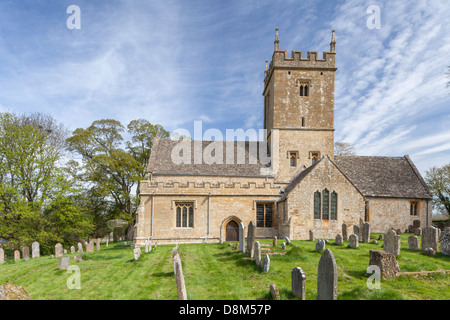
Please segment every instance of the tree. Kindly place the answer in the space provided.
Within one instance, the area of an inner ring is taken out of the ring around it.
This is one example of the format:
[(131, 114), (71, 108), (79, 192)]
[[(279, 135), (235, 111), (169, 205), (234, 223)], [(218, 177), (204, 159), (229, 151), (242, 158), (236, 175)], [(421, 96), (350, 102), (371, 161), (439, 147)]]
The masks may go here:
[(350, 143), (342, 141), (335, 143), (334, 150), (335, 155), (342, 156), (349, 156), (356, 155), (354, 148)]
[(434, 195), (433, 200), (433, 204), (436, 209), (450, 214), (450, 163), (441, 167), (433, 167), (428, 170), (425, 175), (425, 180), (428, 186)]

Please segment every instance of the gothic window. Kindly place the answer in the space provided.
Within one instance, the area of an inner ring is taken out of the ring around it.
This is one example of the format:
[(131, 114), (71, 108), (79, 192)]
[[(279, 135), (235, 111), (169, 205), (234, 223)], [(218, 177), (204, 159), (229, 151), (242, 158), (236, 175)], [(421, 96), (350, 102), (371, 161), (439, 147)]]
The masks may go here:
[(267, 227), (272, 227), (273, 213), (273, 204), (257, 204), (256, 217), (257, 227), (262, 227), (260, 228)]
[(309, 90), (308, 84), (306, 84), (302, 83), (304, 84), (300, 84), (300, 96), (309, 96), (309, 93), (308, 90), (309, 92), (308, 88)]
[(290, 165), (292, 167), (296, 167), (297, 165), (297, 153), (295, 152), (291, 152), (289, 153)]
[(311, 152), (310, 155), (312, 160), (312, 164), (315, 164), (319, 159), (319, 152)]
[(331, 194), (330, 201), (330, 220), (337, 220), (337, 194), (336, 192), (332, 192)]
[(314, 194), (314, 219), (320, 219), (321, 217), (321, 195), (319, 191), (316, 191)]
[(176, 227), (181, 228), (193, 228), (194, 216), (193, 203), (184, 203), (179, 202), (181, 203), (176, 203)]
[(325, 220), (329, 220), (329, 192), (326, 188), (322, 193), (322, 219)]
[(418, 214), (418, 203), (417, 201), (414, 201), (410, 202), (410, 215), (413, 216), (417, 216)]

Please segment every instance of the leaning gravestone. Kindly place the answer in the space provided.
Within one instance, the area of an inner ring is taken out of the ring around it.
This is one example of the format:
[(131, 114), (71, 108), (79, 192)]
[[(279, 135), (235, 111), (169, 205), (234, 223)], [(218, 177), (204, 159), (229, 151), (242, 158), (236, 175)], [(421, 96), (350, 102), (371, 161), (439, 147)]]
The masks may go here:
[(254, 256), (257, 267), (261, 265), (261, 247), (259, 242), (257, 241), (255, 242), (254, 251)]
[(342, 236), (343, 240), (347, 241), (348, 239), (347, 226), (344, 222), (344, 224), (342, 224)]
[(363, 226), (362, 237), (362, 242), (367, 243), (370, 241), (370, 234), (371, 230), (370, 225), (367, 221)]
[(3, 264), (4, 262), (5, 257), (4, 255), (4, 251), (1, 247), (0, 249), (0, 264)]
[(269, 288), (270, 288), (271, 296), (273, 300), (280, 300), (280, 294), (278, 289), (276, 285), (274, 284), (276, 283), (272, 283)]
[(285, 237), (286, 245), (290, 245), (291, 243), (290, 238), (287, 236)]
[(14, 253), (14, 261), (20, 261), (20, 252), (19, 250), (15, 250)]
[(32, 256), (33, 260), (35, 258), (39, 258), (40, 256), (40, 244), (37, 242), (33, 242), (32, 245)]
[(266, 254), (263, 259), (262, 262), (262, 271), (264, 272), (268, 272), (270, 267), (270, 259), (268, 254)]
[(401, 245), (400, 243), (401, 239), (393, 229), (392, 229), (388, 231), (388, 233), (384, 236), (384, 240), (383, 247), (384, 251), (392, 253), (396, 256), (400, 255), (400, 249)]
[(22, 251), (23, 259), (24, 261), (28, 261), (30, 260), (29, 247), (22, 247)]
[(341, 235), (339, 233), (335, 238), (335, 242), (337, 245), (341, 245), (343, 243), (343, 239)]
[(284, 242), (282, 242), (282, 247), (281, 245), (282, 250), (285, 250), (286, 248), (286, 243)]
[(446, 231), (442, 234), (441, 239), (440, 252), (445, 255), (450, 255), (450, 231)]
[(58, 268), (61, 269), (67, 269), (69, 266), (69, 256), (67, 256), (59, 258), (58, 264)]
[(248, 228), (247, 239), (247, 253), (251, 255), (250, 256), (252, 259), (254, 256), (254, 245), (256, 237), (256, 234), (255, 225), (253, 221), (252, 220), (249, 224)]
[(182, 266), (181, 260), (179, 257), (178, 250), (173, 260), (174, 270), (177, 289), (177, 292), (178, 300), (187, 300), (187, 294)]
[(431, 226), (430, 227), (426, 227), (422, 229), (422, 250), (424, 250), (428, 248), (433, 248), (434, 252), (438, 252), (438, 233), (436, 228)]
[(419, 244), (418, 237), (416, 236), (410, 236), (408, 239), (408, 248), (411, 250), (415, 250), (419, 249)]
[(352, 248), (357, 248), (359, 245), (359, 243), (357, 235), (353, 234), (351, 234), (349, 238), (349, 247)]
[(244, 233), (245, 227), (244, 223), (241, 222), (239, 225), (239, 250), (243, 253), (245, 253), (245, 235)]
[(326, 249), (322, 255), (319, 261), (317, 277), (317, 300), (337, 300), (337, 275), (338, 277), (336, 261), (333, 254), (330, 249)]
[(55, 255), (58, 259), (59, 258), (63, 256), (63, 248), (62, 244), (58, 243), (55, 246)]
[(386, 279), (388, 278), (397, 277), (400, 271), (399, 266), (394, 254), (392, 253), (380, 250), (370, 250), (369, 253), (370, 258), (369, 262), (369, 266), (371, 265), (375, 265), (379, 267), (382, 278)]
[(291, 274), (291, 286), (292, 292), (294, 295), (302, 300), (305, 300), (305, 288), (306, 276), (304, 272), (300, 267), (297, 267), (292, 269)]
[(318, 240), (316, 241), (315, 250), (317, 251), (321, 251), (325, 250), (325, 241), (323, 240)]

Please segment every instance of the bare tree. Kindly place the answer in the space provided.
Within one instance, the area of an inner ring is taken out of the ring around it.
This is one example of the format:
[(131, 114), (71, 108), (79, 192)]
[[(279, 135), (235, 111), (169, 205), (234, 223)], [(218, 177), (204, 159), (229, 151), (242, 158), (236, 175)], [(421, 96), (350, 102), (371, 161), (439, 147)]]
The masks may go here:
[(342, 156), (349, 156), (356, 155), (354, 148), (350, 143), (344, 141), (340, 141), (335, 143), (334, 151), (335, 155)]

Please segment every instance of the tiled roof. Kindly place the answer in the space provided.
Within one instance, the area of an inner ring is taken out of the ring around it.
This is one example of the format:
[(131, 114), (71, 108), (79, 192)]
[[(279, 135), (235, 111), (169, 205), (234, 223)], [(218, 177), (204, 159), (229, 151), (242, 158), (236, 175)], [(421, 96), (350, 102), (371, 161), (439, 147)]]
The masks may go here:
[[(201, 146), (202, 154), (210, 154), (214, 146), (210, 144), (216, 141), (190, 141), (190, 161), (178, 164), (172, 160), (172, 152), (175, 150), (175, 157), (180, 158), (184, 154), (177, 152), (181, 150), (174, 149), (179, 145), (180, 141), (175, 141), (168, 139), (156, 139), (153, 146), (148, 167), (148, 172), (157, 175), (187, 175), (210, 176), (261, 177), (268, 176), (262, 174), (261, 169), (269, 169), (270, 165), (263, 165), (259, 159), (259, 142), (254, 142), (218, 141), (222, 148), (223, 152), (222, 163), (215, 163), (209, 164), (202, 160), (197, 164), (195, 163), (194, 152), (195, 144)], [(231, 164), (227, 164), (226, 158), (231, 154), (231, 149), (234, 155), (234, 158)], [(255, 159), (248, 156), (256, 149), (256, 161), (250, 161), (250, 159)], [(245, 157), (238, 157), (239, 152), (244, 152)], [(227, 143), (228, 145), (230, 151), (227, 152)]]
[(392, 197), (399, 198), (411, 198), (430, 199), (432, 195), (422, 177), (408, 156), (400, 157), (353, 156), (335, 156), (334, 162), (338, 167), (359, 190), (366, 196)]

